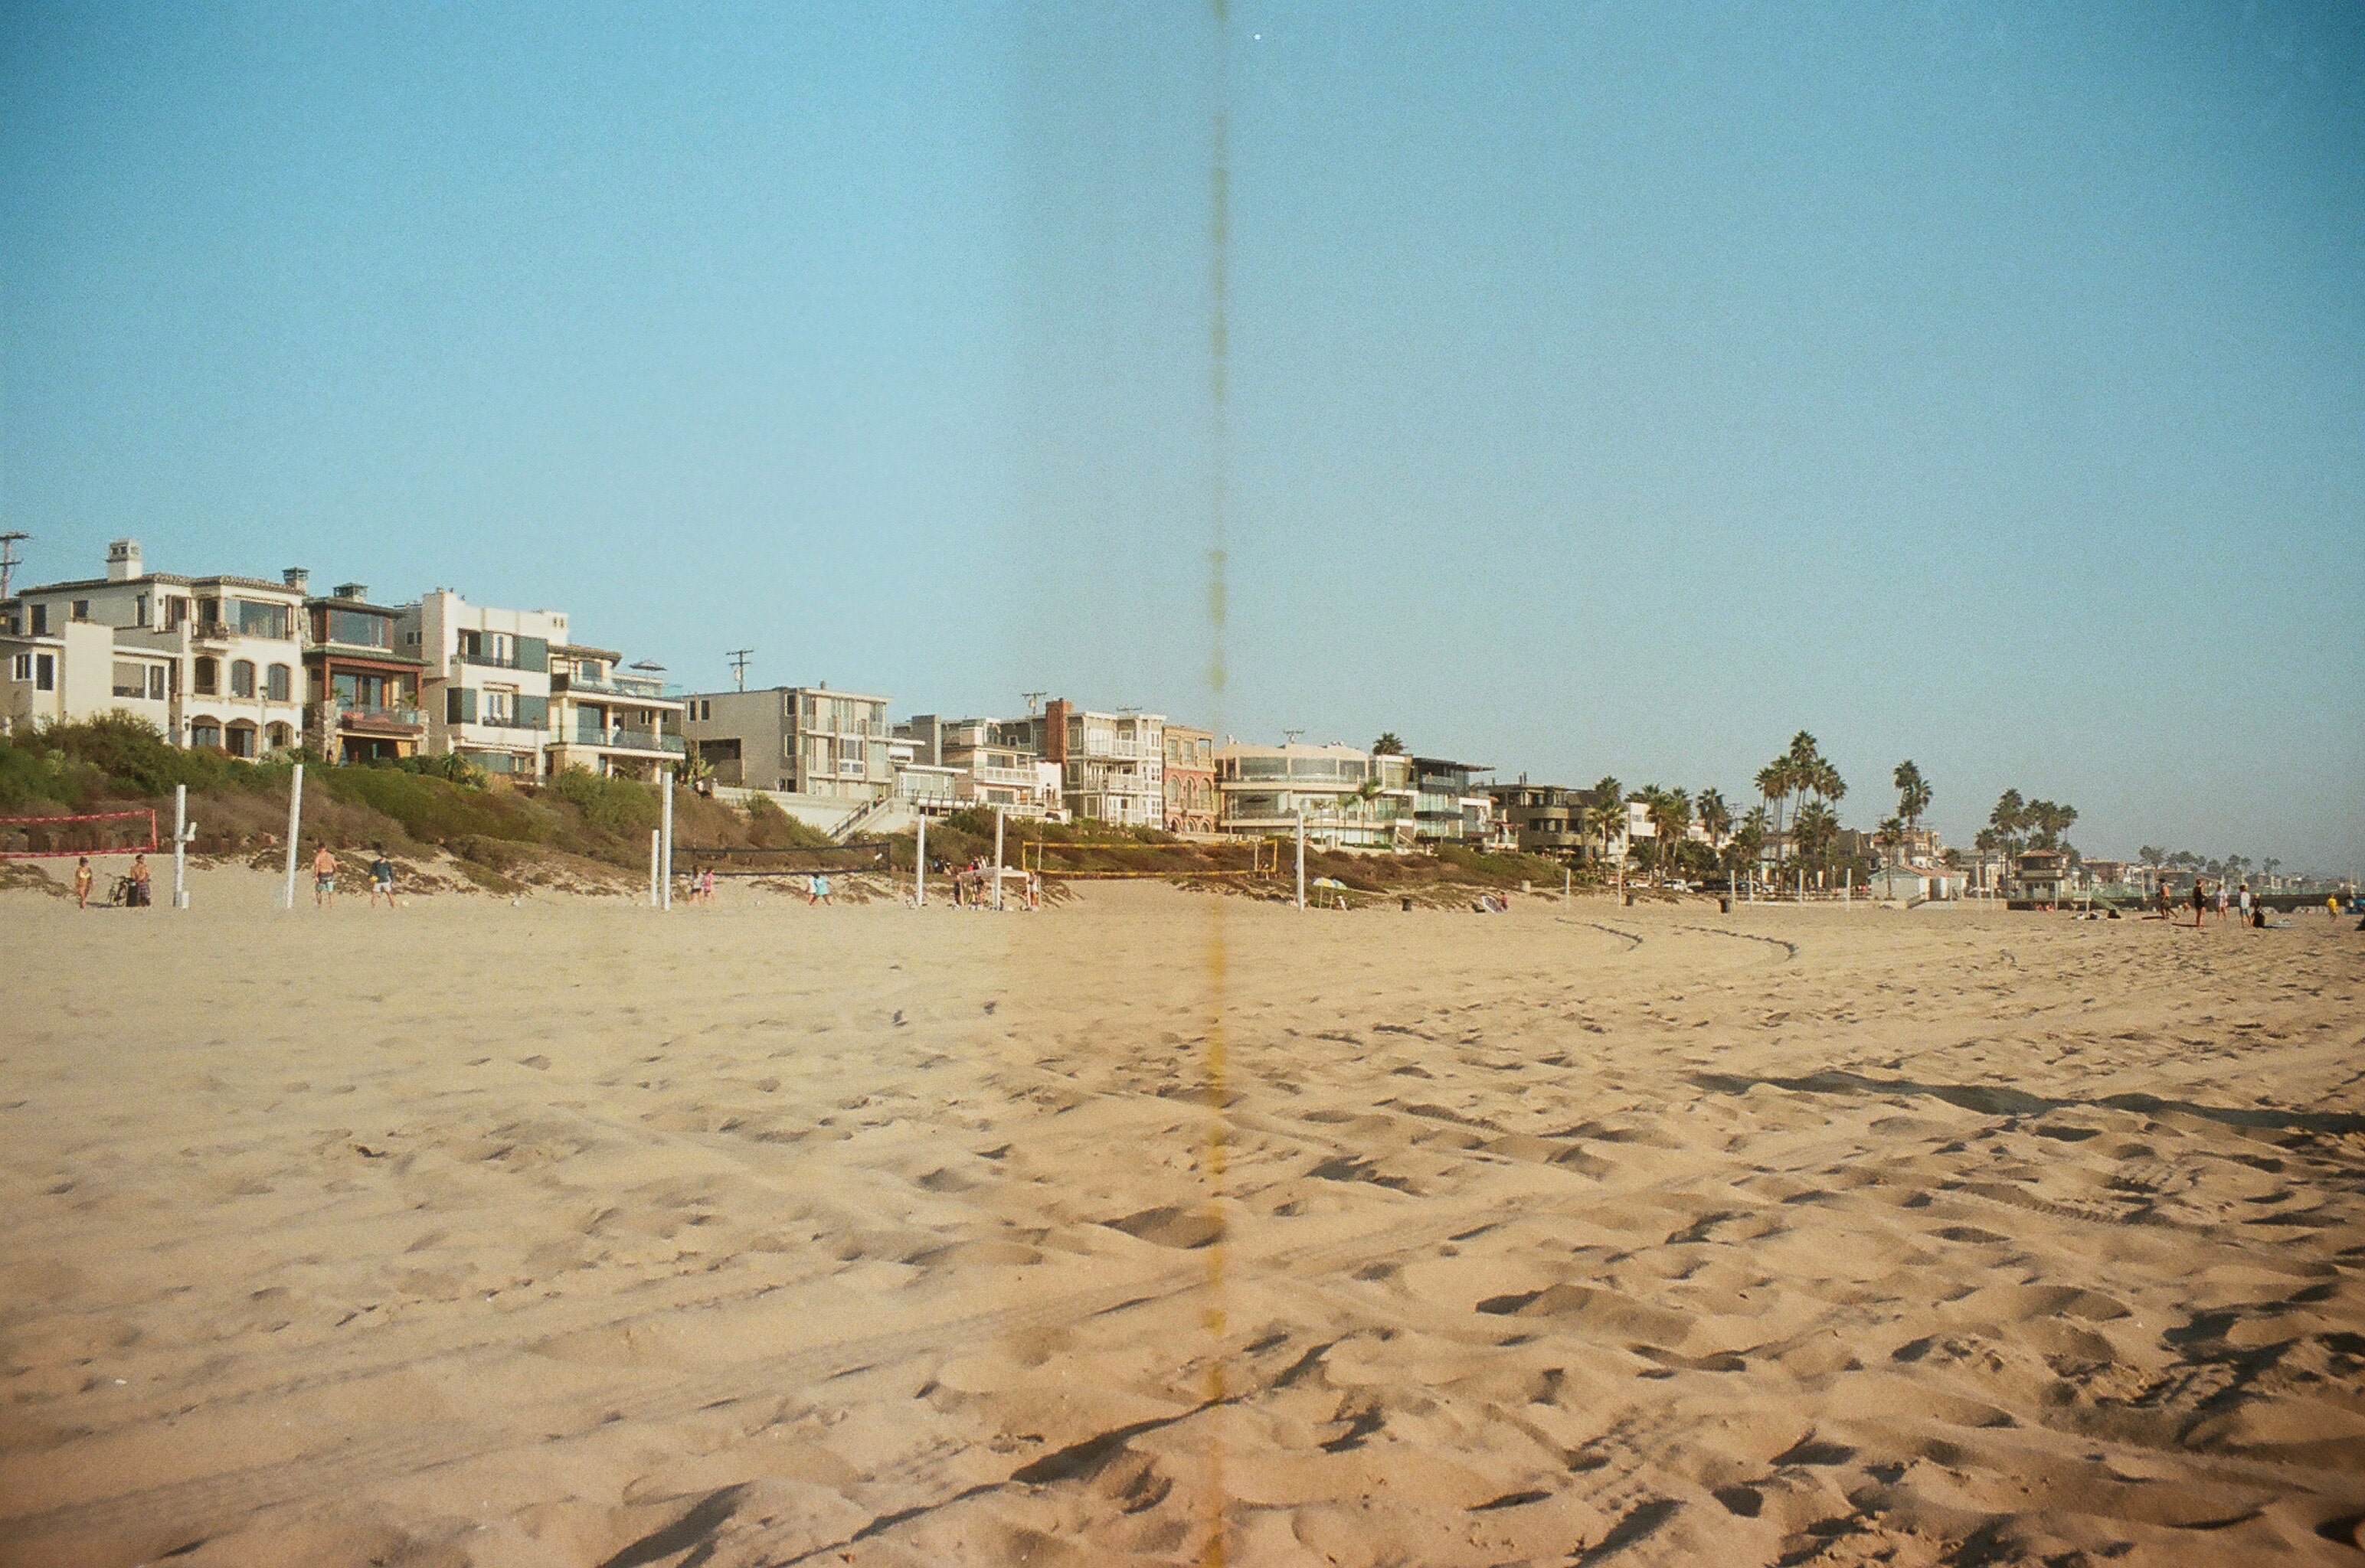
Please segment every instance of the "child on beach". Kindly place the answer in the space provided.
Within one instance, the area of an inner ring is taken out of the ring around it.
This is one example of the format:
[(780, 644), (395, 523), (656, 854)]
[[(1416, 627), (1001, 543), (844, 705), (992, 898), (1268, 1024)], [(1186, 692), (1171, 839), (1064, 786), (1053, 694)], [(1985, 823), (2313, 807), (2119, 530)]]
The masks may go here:
[(151, 872), (143, 853), (136, 856), (129, 876), (129, 904), (133, 907), (149, 907), (151, 902)]
[(809, 905), (833, 904), (829, 878), (825, 873), (816, 872), (809, 879)]
[(370, 869), (372, 884), (370, 897), (371, 907), (375, 907), (381, 895), (385, 897), (387, 906), (390, 911), (395, 907), (394, 890), (395, 869), (381, 846), (377, 846)]
[(86, 909), (88, 897), (93, 886), (94, 877), (87, 856), (79, 857), (73, 884), (78, 908)]

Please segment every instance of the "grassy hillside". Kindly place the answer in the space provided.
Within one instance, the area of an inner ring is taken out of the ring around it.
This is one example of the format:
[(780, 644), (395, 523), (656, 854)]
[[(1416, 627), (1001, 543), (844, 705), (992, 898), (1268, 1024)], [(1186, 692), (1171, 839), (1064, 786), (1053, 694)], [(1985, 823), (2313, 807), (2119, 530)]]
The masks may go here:
[[(302, 836), (344, 851), (383, 847), (398, 861), (430, 858), (440, 849), (458, 857), (488, 886), (538, 879), (536, 869), (565, 868), (578, 879), (625, 881), (645, 873), (649, 833), (660, 820), (658, 792), (648, 785), (573, 770), (538, 788), (512, 788), (453, 757), (391, 765), (336, 766), (307, 761)], [(112, 717), (0, 740), (0, 814), (29, 817), (150, 806), (168, 834), (173, 789), (187, 786), (194, 852), (213, 857), (250, 854), (281, 846), (292, 772), (290, 761), (240, 762), (215, 751), (174, 748), (142, 721)], [(675, 804), (678, 855), (693, 846), (799, 843), (811, 830), (791, 822), (787, 827), (681, 790)]]

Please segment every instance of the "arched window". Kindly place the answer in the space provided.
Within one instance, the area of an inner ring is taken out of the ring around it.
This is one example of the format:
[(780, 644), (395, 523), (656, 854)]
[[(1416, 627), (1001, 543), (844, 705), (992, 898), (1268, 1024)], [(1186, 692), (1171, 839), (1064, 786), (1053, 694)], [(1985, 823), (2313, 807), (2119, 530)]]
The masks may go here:
[(212, 657), (200, 656), (194, 661), (193, 683), (195, 693), (201, 695), (217, 695), (219, 691), (219, 661)]
[(256, 666), (250, 660), (234, 660), (230, 666), (230, 696), (241, 698), (253, 698), (256, 689)]
[[(269, 747), (274, 751), (288, 748), (294, 745), (294, 734), (290, 725), (283, 722), (270, 723), (265, 733)], [(279, 670), (285, 666), (272, 666)]]
[(275, 702), (285, 702), (290, 700), (292, 686), (292, 669), (285, 664), (273, 664), (267, 667), (265, 678), (265, 693), (267, 700)]
[(193, 747), (220, 747), (222, 744), (222, 731), (219, 722), (208, 718), (200, 718), (192, 722), (190, 733), (190, 743)]
[(256, 756), (257, 729), (251, 722), (232, 722), (224, 732), (225, 747), (232, 756), (252, 759)]

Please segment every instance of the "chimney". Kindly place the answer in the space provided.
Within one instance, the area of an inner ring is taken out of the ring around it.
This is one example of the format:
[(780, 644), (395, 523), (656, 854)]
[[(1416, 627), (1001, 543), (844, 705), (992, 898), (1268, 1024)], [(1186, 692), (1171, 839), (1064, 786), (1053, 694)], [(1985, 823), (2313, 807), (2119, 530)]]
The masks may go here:
[(308, 582), (308, 569), (292, 566), (283, 569), (283, 580), (286, 587), (298, 592), (306, 591)]
[(364, 602), (367, 599), (367, 588), (364, 583), (349, 582), (335, 586), (334, 596), (340, 599)]
[(1044, 710), (1044, 732), (1043, 756), (1046, 761), (1064, 764), (1068, 756), (1068, 720), (1072, 707), (1066, 699), (1053, 699), (1047, 703)]
[(111, 542), (108, 547), (107, 561), (107, 580), (114, 582), (135, 580), (143, 577), (141, 546), (136, 540), (126, 538)]

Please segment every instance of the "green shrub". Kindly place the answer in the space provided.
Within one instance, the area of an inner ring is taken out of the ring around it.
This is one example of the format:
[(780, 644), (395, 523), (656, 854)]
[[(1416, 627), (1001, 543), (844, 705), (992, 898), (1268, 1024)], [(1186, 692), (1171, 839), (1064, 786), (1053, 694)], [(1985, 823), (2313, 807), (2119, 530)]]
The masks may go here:
[(450, 843), (472, 836), (520, 842), (537, 842), (549, 835), (547, 817), (518, 797), (468, 789), (443, 778), (385, 767), (359, 766), (323, 769), (325, 788), (338, 800), (369, 807), (395, 820), (412, 840), (424, 844)]
[(580, 766), (565, 768), (552, 782), (552, 792), (579, 809), (588, 823), (603, 832), (617, 835), (643, 835), (658, 825), (659, 807), (656, 791), (646, 785), (629, 778), (600, 775)]

